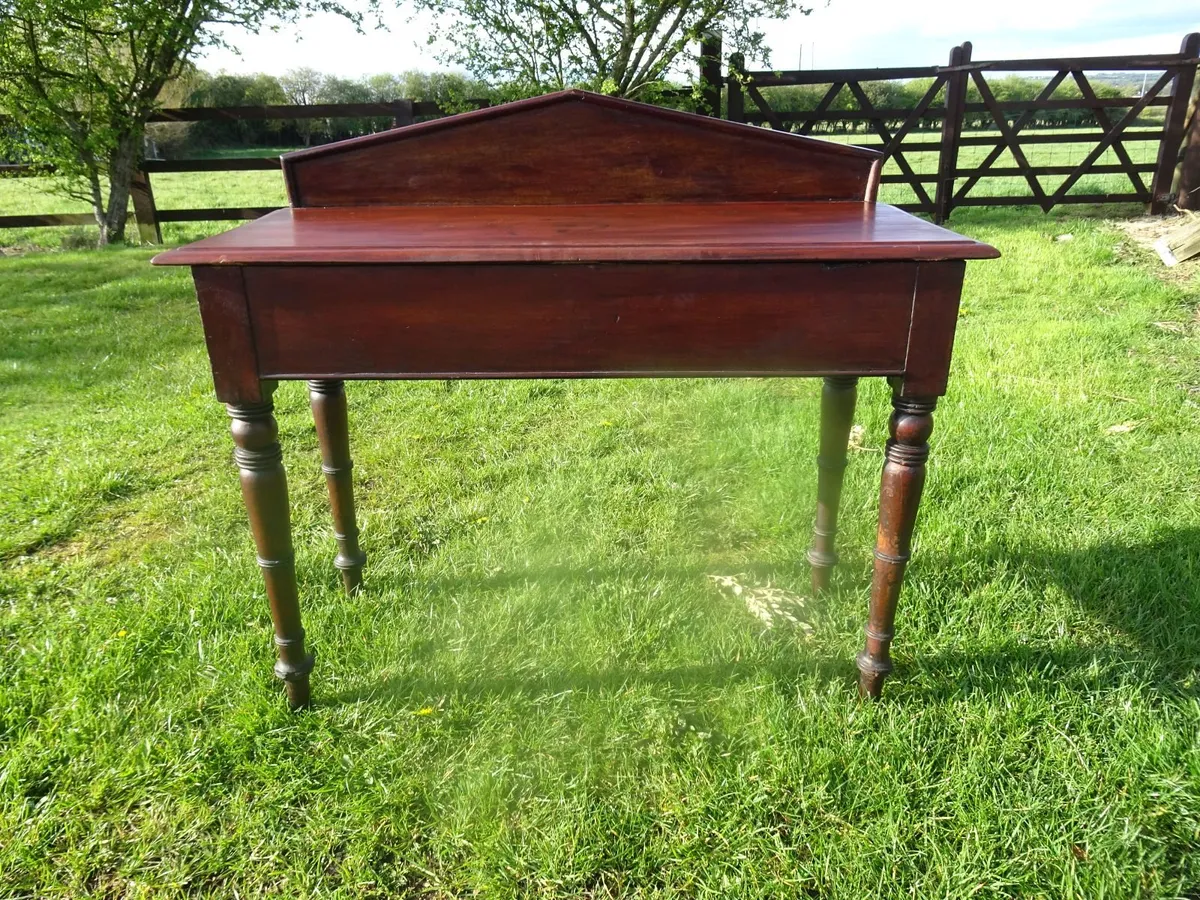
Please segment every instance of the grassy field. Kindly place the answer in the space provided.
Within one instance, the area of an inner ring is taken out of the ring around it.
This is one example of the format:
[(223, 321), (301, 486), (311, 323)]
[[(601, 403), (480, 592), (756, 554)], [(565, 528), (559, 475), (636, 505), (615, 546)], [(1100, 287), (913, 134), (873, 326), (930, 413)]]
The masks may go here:
[(804, 559), (814, 501), (818, 384), (765, 380), (357, 384), (348, 389), (369, 588), (353, 600), (340, 594), (319, 460), (301, 385), (277, 392), (307, 629), (317, 654), (314, 710), (289, 715), (273, 675), (270, 623), (237, 486), (225, 413), (214, 400), (188, 275), (148, 267), (148, 249), (39, 253), (0, 259), (0, 897), (14, 897), (898, 897), (1200, 897), (1200, 367), (1195, 280), (1164, 283), (1110, 222), (1076, 215), (967, 212), (955, 224), (1003, 249), (1003, 261), (971, 265), (950, 393), (939, 410), (927, 494), (899, 620), (898, 671), (880, 705), (856, 700), (852, 659), (861, 642), (888, 397), (882, 382), (864, 382), (857, 419), (866, 432), (847, 469), (841, 567), (829, 596), (809, 597)]

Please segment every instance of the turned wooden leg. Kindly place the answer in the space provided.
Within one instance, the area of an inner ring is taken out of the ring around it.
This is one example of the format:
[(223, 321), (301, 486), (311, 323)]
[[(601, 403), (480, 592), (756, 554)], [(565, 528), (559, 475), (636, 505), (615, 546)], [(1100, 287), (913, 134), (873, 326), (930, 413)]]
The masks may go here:
[(818, 468), (817, 510), (812, 547), (806, 555), (811, 567), (812, 590), (816, 593), (826, 589), (829, 585), (832, 569), (836, 564), (835, 538), (839, 505), (847, 459), (847, 447), (855, 407), (858, 378), (850, 376), (829, 376), (824, 379), (821, 402), (820, 447), (817, 460)]
[(309, 675), (314, 663), (313, 655), (305, 652), (295, 575), (286, 479), (270, 395), (275, 386), (264, 384), (262, 404), (227, 405), (235, 447), (235, 459), (239, 468), (242, 490), (257, 550), (258, 562), (264, 577), (274, 625), (278, 659), (274, 669), (275, 675), (285, 682), (289, 705), (294, 709), (307, 706), (310, 699)]
[(334, 564), (341, 572), (346, 591), (351, 594), (360, 588), (366, 556), (359, 546), (354, 504), (352, 480), (352, 464), (349, 448), (347, 407), (343, 382), (339, 380), (313, 380), (308, 382), (310, 401), (322, 454), (322, 469), (326, 476), (338, 549)]
[(856, 659), (860, 674), (859, 692), (864, 697), (879, 698), (885, 677), (893, 669), (889, 648), (894, 635), (895, 610), (910, 552), (912, 534), (925, 478), (925, 464), (929, 454), (928, 440), (933, 430), (933, 412), (937, 400), (932, 397), (908, 398), (893, 395), (894, 411), (890, 419), (891, 440), (887, 441), (881, 487), (878, 531), (865, 646)]

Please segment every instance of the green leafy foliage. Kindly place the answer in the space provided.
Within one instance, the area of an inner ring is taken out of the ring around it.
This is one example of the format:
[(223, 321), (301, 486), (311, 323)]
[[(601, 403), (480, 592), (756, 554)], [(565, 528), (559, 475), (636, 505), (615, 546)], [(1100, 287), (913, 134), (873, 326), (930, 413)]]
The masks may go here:
[(48, 165), (64, 175), (63, 189), (90, 202), (100, 229), (100, 244), (124, 238), (131, 179), (142, 154), (145, 125), (168, 81), (182, 73), (187, 62), (200, 48), (224, 43), (222, 25), (255, 30), (273, 22), (292, 20), (316, 10), (339, 13), (358, 23), (363, 17), (335, 0), (0, 0), (0, 114), (7, 118), (0, 130), (0, 155)]
[[(398, 74), (384, 73), (353, 79), (340, 78), (306, 67), (288, 71), (279, 77), (262, 73), (243, 75), (224, 73), (214, 75), (201, 71), (189, 72), (185, 80), (188, 88), (176, 101), (181, 106), (215, 107), (389, 102), (400, 99), (435, 102), (443, 111), (454, 112), (476, 107), (478, 100), (498, 99), (499, 93), (483, 83), (456, 72), (425, 72), (410, 70)], [(306, 146), (377, 132), (394, 126), (393, 116), (341, 116), (311, 119), (263, 120), (221, 120), (209, 122), (153, 124), (147, 127), (161, 153), (169, 157), (226, 148)]]
[(615, 95), (638, 97), (665, 80), (683, 54), (710, 32), (723, 31), (728, 48), (767, 61), (767, 50), (754, 23), (808, 11), (796, 0), (628, 0), (624, 2), (597, 0), (413, 0), (416, 8), (434, 13), (429, 40), (444, 61), (460, 65), (477, 78), (502, 85), (512, 97), (577, 86)]
[[(266, 74), (240, 75), (223, 73), (215, 75), (197, 73), (195, 85), (186, 99), (186, 106), (203, 107), (259, 106), (286, 104), (289, 99), (278, 79)], [(278, 143), (282, 124), (278, 121), (240, 119), (196, 122), (189, 126), (189, 138), (196, 146), (257, 146)]]

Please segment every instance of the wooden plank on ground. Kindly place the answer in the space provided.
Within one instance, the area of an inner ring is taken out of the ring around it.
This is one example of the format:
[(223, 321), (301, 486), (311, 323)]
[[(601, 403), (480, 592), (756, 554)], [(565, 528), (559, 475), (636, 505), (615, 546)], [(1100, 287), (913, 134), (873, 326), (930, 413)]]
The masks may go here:
[(1154, 244), (1154, 248), (1158, 253), (1164, 264), (1170, 267), (1182, 262), (1200, 255), (1200, 217), (1191, 217), (1190, 222), (1166, 235)]

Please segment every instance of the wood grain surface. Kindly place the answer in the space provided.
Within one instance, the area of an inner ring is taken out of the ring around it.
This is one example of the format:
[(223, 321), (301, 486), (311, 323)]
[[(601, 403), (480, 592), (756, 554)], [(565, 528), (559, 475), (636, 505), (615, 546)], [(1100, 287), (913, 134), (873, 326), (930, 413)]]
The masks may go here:
[(332, 377), (446, 378), (717, 374), (899, 373), (904, 367), (917, 263), (884, 262), (871, 264), (782, 263), (405, 266), (247, 267), (244, 273), (261, 378)]
[(994, 248), (961, 236), (884, 204), (855, 202), (703, 204), (445, 207), (363, 207), (280, 210), (228, 232), (156, 256), (154, 262), (161, 265), (246, 265), (288, 263), (376, 263), (611, 262), (809, 260), (893, 260), (978, 259), (999, 256)]
[(754, 200), (864, 199), (871, 170), (880, 156), (876, 151), (792, 135), (573, 89), (287, 154), (281, 160), (292, 206), (552, 204)]

